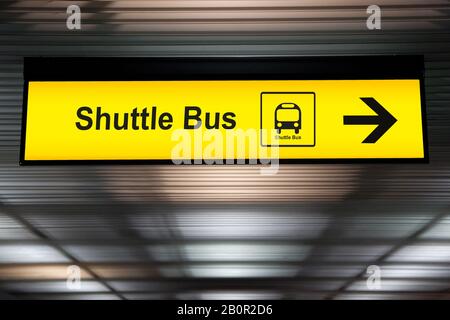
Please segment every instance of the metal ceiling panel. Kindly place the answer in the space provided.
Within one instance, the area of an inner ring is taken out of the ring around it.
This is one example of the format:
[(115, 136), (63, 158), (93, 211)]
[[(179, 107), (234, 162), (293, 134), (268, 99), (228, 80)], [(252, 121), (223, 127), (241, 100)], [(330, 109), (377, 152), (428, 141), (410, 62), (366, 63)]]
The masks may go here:
[[(76, 1), (5, 1), (0, 2), (0, 295), (20, 299), (306, 299), (450, 299), (450, 231), (449, 227), (450, 189), (450, 4), (448, 0), (381, 0), (376, 2), (382, 9), (382, 30), (366, 29), (367, 8), (373, 1), (254, 0)], [(18, 167), (23, 83), (23, 56), (254, 56), (363, 55), (369, 54), (419, 54), (425, 57), (425, 85), (430, 153), (430, 164), (330, 165), (283, 165), (277, 175), (261, 176), (259, 167), (247, 166), (94, 166)], [(78, 4), (82, 12), (82, 30), (66, 29), (67, 5)], [(66, 287), (67, 268), (71, 265), (79, 265), (85, 288), (77, 291)], [(366, 285), (368, 265), (380, 265), (383, 277), (381, 290), (369, 290)]]

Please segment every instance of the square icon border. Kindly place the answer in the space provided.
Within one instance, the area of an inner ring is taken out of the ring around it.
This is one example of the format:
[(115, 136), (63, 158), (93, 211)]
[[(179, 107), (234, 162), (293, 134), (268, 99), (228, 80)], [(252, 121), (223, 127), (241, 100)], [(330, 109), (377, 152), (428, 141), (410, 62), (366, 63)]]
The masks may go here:
[[(316, 145), (316, 94), (317, 93), (308, 91), (302, 92), (270, 92), (264, 91), (266, 92), (261, 92), (260, 97), (260, 145), (263, 147), (315, 147)], [(263, 126), (263, 95), (266, 94), (312, 94), (314, 102), (313, 105), (314, 130), (313, 139), (313, 144), (301, 145), (286, 145), (276, 144), (278, 145), (270, 144), (263, 144), (263, 138), (262, 134)]]

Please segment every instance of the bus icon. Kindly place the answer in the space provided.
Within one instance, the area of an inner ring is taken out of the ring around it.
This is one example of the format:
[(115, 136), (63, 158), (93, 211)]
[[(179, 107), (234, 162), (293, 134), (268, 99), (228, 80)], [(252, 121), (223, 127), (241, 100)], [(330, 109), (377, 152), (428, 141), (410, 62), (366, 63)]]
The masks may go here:
[(290, 129), (295, 131), (295, 134), (298, 134), (301, 128), (301, 109), (297, 104), (293, 103), (281, 103), (276, 107), (275, 112), (275, 128), (280, 135), (281, 130)]

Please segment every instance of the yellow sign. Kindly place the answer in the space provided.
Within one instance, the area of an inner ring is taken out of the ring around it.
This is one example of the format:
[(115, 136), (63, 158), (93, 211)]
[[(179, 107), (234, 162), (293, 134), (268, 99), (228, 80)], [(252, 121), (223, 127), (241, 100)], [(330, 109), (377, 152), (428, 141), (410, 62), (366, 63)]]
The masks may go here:
[[(245, 159), (278, 157), (282, 159), (422, 159), (426, 157), (426, 150), (419, 80), (249, 80), (203, 81), (33, 81), (28, 82), (22, 161), (95, 160), (161, 160), (200, 159)], [(244, 147), (239, 145), (239, 138), (246, 143)]]

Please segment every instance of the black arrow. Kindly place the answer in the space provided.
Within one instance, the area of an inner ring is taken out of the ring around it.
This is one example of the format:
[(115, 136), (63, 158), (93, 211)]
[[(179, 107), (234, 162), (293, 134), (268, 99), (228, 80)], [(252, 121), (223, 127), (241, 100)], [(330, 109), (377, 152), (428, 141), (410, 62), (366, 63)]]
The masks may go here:
[(392, 126), (397, 120), (397, 119), (390, 114), (387, 110), (372, 97), (362, 97), (361, 100), (374, 111), (378, 115), (366, 116), (344, 116), (343, 121), (345, 125), (378, 125), (366, 138), (362, 143), (374, 143), (378, 141)]

